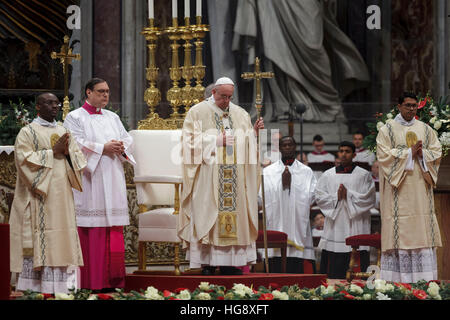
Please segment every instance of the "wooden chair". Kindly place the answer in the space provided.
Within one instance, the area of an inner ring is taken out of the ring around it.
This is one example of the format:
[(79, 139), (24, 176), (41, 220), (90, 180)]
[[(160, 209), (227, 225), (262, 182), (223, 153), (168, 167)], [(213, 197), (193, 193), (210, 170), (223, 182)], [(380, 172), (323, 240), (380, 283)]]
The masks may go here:
[(381, 235), (377, 233), (378, 234), (366, 234), (353, 236), (346, 238), (346, 245), (352, 246), (352, 250), (350, 259), (349, 268), (346, 274), (346, 281), (351, 282), (355, 277), (366, 278), (370, 277), (373, 274), (365, 272), (355, 272), (354, 269), (359, 266), (356, 263), (356, 257), (360, 246), (368, 246), (377, 248), (378, 253), (377, 258), (377, 266), (380, 267), (381, 253)]
[[(129, 133), (134, 138), (133, 149), (133, 155), (136, 160), (134, 183), (136, 184), (137, 198), (140, 210), (138, 226), (138, 239), (139, 243), (138, 256), (139, 266), (137, 270), (141, 272), (146, 270), (146, 242), (165, 242), (174, 243), (175, 251), (174, 262), (175, 274), (180, 276), (179, 261), (180, 240), (177, 234), (178, 215), (180, 206), (179, 194), (182, 183), (181, 152), (181, 130), (134, 130)], [(160, 207), (149, 210), (153, 206)]]
[[(287, 242), (288, 238), (286, 233), (278, 231), (271, 230), (267, 230), (267, 248), (279, 248), (281, 255), (281, 268), (283, 273), (286, 273), (287, 257)], [(258, 236), (256, 241), (256, 245), (257, 249), (264, 249), (264, 239), (262, 223), (262, 212), (259, 212), (258, 217)], [(263, 258), (264, 260), (264, 255)]]
[[(283, 232), (275, 231), (271, 230), (267, 230), (267, 248), (279, 248), (281, 253), (281, 268), (283, 273), (286, 273), (287, 255), (287, 234)], [(257, 249), (264, 249), (264, 240), (263, 231), (259, 229), (258, 236), (256, 241), (256, 245)]]

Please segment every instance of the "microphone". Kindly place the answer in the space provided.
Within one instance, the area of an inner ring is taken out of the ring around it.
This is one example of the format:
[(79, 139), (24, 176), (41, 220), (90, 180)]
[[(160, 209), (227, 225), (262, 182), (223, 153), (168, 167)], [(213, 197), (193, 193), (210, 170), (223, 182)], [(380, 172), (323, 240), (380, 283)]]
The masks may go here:
[(295, 109), (297, 113), (302, 114), (306, 111), (306, 107), (305, 104), (301, 103), (295, 105)]

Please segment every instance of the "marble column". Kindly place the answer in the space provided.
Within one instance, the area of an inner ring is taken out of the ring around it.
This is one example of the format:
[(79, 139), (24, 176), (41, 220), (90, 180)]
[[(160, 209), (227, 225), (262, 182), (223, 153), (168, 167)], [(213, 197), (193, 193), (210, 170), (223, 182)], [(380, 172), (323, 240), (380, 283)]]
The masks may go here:
[(74, 29), (70, 40), (71, 47), (73, 44), (73, 53), (81, 53), (81, 60), (72, 60), (72, 69), (69, 93), (74, 96), (70, 103), (77, 108), (79, 105), (84, 103), (84, 85), (92, 76), (92, 54), (93, 14), (93, 0), (80, 0), (81, 24), (81, 29)]
[(144, 0), (130, 0), (122, 3), (122, 40), (121, 47), (122, 51), (121, 58), (121, 76), (122, 116), (126, 117), (131, 130), (135, 128), (138, 121), (144, 118), (145, 106), (143, 97), (145, 89), (145, 56), (146, 46), (144, 36), (140, 34), (147, 22), (147, 2)]
[(95, 0), (93, 3), (93, 20), (94, 24), (93, 31), (93, 77), (98, 77), (107, 81), (110, 88), (110, 102), (114, 108), (121, 108), (121, 23), (122, 17), (121, 10), (122, 0)]
[(448, 85), (449, 81), (448, 72), (449, 71), (447, 62), (449, 57), (449, 52), (448, 47), (449, 43), (448, 34), (448, 24), (450, 17), (448, 17), (448, 4), (446, 0), (435, 0), (434, 13), (434, 44), (435, 42), (434, 50), (435, 54), (434, 59), (435, 60), (434, 67), (433, 87), (432, 92), (435, 97), (445, 96), (448, 91)]

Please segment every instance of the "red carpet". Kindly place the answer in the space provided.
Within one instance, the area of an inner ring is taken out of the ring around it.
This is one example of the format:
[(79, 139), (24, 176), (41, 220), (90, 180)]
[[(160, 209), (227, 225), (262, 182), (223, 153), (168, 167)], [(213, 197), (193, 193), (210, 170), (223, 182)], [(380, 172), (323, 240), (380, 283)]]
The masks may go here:
[(168, 290), (173, 291), (178, 288), (186, 288), (191, 290), (195, 290), (201, 282), (208, 282), (212, 284), (225, 286), (227, 289), (231, 289), (235, 283), (240, 283), (250, 287), (252, 285), (256, 289), (260, 286), (269, 287), (270, 283), (275, 283), (280, 287), (287, 285), (291, 286), (296, 284), (300, 287), (315, 288), (321, 285), (327, 279), (326, 275), (318, 274), (280, 274), (252, 273), (239, 276), (224, 276), (216, 275), (212, 276), (194, 275), (182, 275), (180, 276), (170, 275), (140, 274), (136, 272), (133, 274), (127, 274), (125, 282), (125, 292), (129, 292), (132, 290), (138, 291), (147, 289), (147, 287), (152, 286), (159, 290)]

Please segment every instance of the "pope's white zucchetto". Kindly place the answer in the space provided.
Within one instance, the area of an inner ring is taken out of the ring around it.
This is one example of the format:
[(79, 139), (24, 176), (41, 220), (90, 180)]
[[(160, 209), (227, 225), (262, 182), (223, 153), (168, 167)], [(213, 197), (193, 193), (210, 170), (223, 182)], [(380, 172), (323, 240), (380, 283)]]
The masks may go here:
[(233, 85), (234, 87), (234, 83), (230, 78), (226, 77), (222, 77), (220, 78), (216, 81), (215, 86), (224, 85)]

